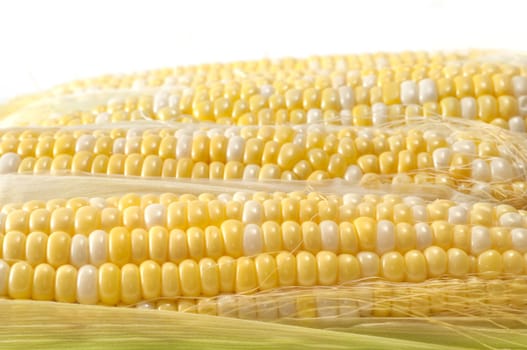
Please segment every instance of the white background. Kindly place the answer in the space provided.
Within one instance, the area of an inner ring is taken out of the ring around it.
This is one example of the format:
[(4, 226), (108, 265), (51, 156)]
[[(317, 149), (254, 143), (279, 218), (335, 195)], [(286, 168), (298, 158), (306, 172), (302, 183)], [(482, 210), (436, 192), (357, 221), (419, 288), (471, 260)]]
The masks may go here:
[(0, 99), (49, 87), (65, 81), (112, 72), (127, 72), (159, 67), (185, 64), (285, 56), (304, 56), (319, 54), (428, 49), (500, 48), (527, 51), (527, 1), (396, 0), (392, 1), (283, 0), (245, 1), (223, 0), (195, 0), (177, 1), (143, 0), (39, 1), (1, 0), (0, 5)]

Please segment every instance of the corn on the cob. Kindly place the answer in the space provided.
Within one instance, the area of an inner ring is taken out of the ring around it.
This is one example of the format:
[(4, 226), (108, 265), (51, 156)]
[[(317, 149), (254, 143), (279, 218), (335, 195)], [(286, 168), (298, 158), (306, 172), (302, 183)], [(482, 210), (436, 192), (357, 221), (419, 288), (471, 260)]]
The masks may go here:
[[(402, 312), (390, 307), (391, 290), (400, 294), (399, 287), (389, 283), (408, 282), (403, 288), (438, 292), (433, 282), (449, 277), (457, 279), (446, 283), (460, 293), (473, 281), (485, 285), (487, 279), (513, 285), (522, 291), (527, 258), (527, 213), (508, 205), (485, 203), (457, 203), (451, 200), (437, 200), (428, 203), (416, 196), (346, 194), (342, 196), (295, 192), (290, 193), (238, 192), (233, 195), (204, 193), (198, 196), (171, 193), (139, 195), (128, 194), (118, 198), (76, 198), (3, 205), (0, 295), (15, 299), (51, 300), (85, 304), (136, 305), (219, 314), (242, 312), (253, 314), (262, 299), (264, 309), (279, 302), (294, 303), (298, 318), (338, 313), (338, 300), (344, 300), (351, 314), (395, 316)], [(445, 305), (428, 304), (432, 295), (426, 294), (423, 314), (460, 313), (467, 308), (466, 301), (445, 301)], [(371, 293), (371, 304), (385, 311), (365, 311), (359, 305), (352, 311), (347, 293), (359, 293), (356, 302), (363, 303), (360, 293)], [(276, 314), (280, 308), (266, 311), (265, 315)], [(387, 290), (380, 292), (373, 286), (381, 286)]]
[[(389, 130), (374, 130), (351, 128), (328, 128), (321, 126), (298, 127), (280, 126), (229, 128), (176, 129), (122, 128), (93, 130), (78, 129), (68, 130), (44, 130), (8, 131), (3, 133), (0, 148), (0, 172), (28, 174), (68, 174), (118, 175), (186, 179), (237, 180), (305, 180), (342, 179), (353, 185), (366, 182), (393, 183), (428, 183), (446, 185), (465, 193), (484, 192), (497, 199), (522, 201), (527, 184), (523, 140), (512, 146), (491, 131), (483, 129), (480, 135), (470, 135), (466, 127), (459, 126), (459, 130), (452, 134), (450, 129), (440, 124), (424, 124), (413, 127), (401, 127)], [(433, 125), (436, 129), (425, 129)]]
[[(332, 124), (351, 124), (359, 126), (379, 126), (389, 121), (420, 115), (428, 116), (439, 115), (479, 120), (516, 131), (525, 131), (525, 119), (527, 112), (527, 76), (525, 64), (483, 62), (490, 52), (473, 52), (468, 54), (432, 55), (417, 53), (329, 57), (304, 60), (262, 61), (241, 63), (197, 66), (171, 70), (162, 70), (127, 76), (107, 76), (92, 80), (80, 81), (54, 89), (47, 96), (102, 91), (102, 95), (91, 97), (99, 105), (88, 102), (88, 108), (33, 121), (47, 125), (74, 125), (148, 119), (190, 121), (213, 121), (223, 124), (241, 125), (326, 122)], [(123, 89), (132, 89), (127, 93), (122, 93)], [(111, 92), (118, 87), (121, 92)], [(24, 122), (20, 118), (13, 123)]]
[(415, 224), (432, 224), (437, 221), (445, 222), (449, 225), (476, 225), (519, 228), (527, 226), (527, 212), (504, 204), (482, 203), (457, 203), (452, 200), (440, 199), (428, 202), (417, 196), (361, 194), (351, 193), (340, 195), (298, 192), (285, 193), (241, 192), (219, 194), (203, 193), (199, 195), (167, 193), (139, 195), (131, 193), (122, 196), (105, 199), (100, 197), (88, 198), (53, 199), (47, 201), (33, 200), (23, 203), (13, 203), (2, 206), (0, 212), (0, 233), (16, 231), (26, 234), (36, 231), (47, 233), (62, 231), (71, 235), (80, 234), (87, 235), (96, 230), (110, 230), (121, 225), (129, 229), (150, 229), (156, 226), (164, 227), (168, 230), (177, 229), (186, 230), (193, 227), (204, 229), (211, 225), (220, 227), (226, 220), (234, 220), (241, 225), (260, 224), (270, 221), (280, 224), (289, 221), (300, 223), (309, 222), (319, 223), (330, 220), (337, 224), (350, 223), (360, 217), (367, 217), (373, 220), (388, 220), (396, 224), (402, 223)]

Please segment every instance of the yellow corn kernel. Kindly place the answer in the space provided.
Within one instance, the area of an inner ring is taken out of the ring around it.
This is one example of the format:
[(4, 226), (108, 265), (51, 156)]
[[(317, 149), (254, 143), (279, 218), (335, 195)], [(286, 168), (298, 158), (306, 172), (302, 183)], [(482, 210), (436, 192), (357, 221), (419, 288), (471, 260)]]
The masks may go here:
[(105, 263), (100, 266), (98, 272), (98, 286), (99, 290), (98, 292), (101, 302), (107, 305), (116, 305), (119, 303), (121, 295), (121, 273), (120, 268), (116, 265), (112, 263)]
[(235, 257), (240, 257), (243, 251), (242, 246), (243, 232), (244, 230), (243, 225), (240, 221), (236, 220), (226, 220), (221, 226), (221, 230), (223, 238), (225, 248), (225, 252), (230, 256)]
[(134, 304), (140, 301), (142, 297), (142, 280), (141, 271), (138, 265), (130, 264), (125, 264), (121, 269), (121, 278), (120, 282), (121, 288), (121, 300), (125, 305), (129, 305)]
[(144, 300), (154, 299), (160, 296), (161, 292), (161, 268), (157, 262), (150, 260), (142, 262), (139, 268), (140, 282), (142, 297)]
[(33, 275), (32, 290), (32, 299), (37, 300), (53, 300), (55, 295), (54, 289), (55, 285), (55, 269), (48, 264), (40, 264), (35, 267)]
[(219, 271), (218, 264), (213, 260), (209, 258), (204, 258), (199, 261), (199, 269), (201, 288), (201, 293), (207, 296), (216, 296), (219, 292), (220, 288), (220, 284)]
[(359, 245), (361, 250), (368, 250), (372, 251), (375, 250), (376, 240), (376, 224), (375, 220), (369, 217), (361, 217), (354, 220), (353, 224), (359, 240)]
[(236, 262), (236, 280), (235, 289), (236, 293), (240, 293), (254, 291), (257, 287), (257, 283), (256, 268), (254, 262), (251, 258), (245, 257), (239, 257)]
[(66, 232), (57, 231), (50, 235), (47, 241), (47, 248), (46, 252), (47, 260), (52, 267), (58, 267), (62, 265), (68, 264), (70, 256), (69, 252), (71, 243), (71, 238)]
[(32, 291), (33, 276), (34, 272), (33, 267), (26, 262), (20, 261), (12, 265), (9, 272), (8, 289), (8, 294), (10, 298), (15, 299), (30, 299)]

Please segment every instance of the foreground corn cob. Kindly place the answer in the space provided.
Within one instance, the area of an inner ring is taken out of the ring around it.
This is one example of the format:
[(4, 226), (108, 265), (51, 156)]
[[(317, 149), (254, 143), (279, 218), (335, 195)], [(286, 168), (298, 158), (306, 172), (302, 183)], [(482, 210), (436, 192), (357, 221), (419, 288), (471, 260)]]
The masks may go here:
[[(20, 98), (0, 109), (3, 128), (0, 132), (0, 295), (0, 307), (8, 310), (32, 305), (43, 309), (52, 303), (60, 311), (75, 303), (80, 315), (94, 309), (121, 311), (125, 307), (177, 311), (174, 315), (197, 313), (205, 321), (209, 315), (254, 320), (287, 322), (315, 327), (349, 327), (358, 322), (393, 317), (407, 321), (416, 318), (433, 322), (448, 317), (463, 321), (510, 319), (521, 323), (526, 312), (527, 278), (526, 144), (524, 138), (527, 96), (527, 66), (521, 62), (492, 62), (486, 51), (441, 55), (413, 53), (367, 55), (210, 65), (124, 76), (110, 76), (67, 84), (42, 94)], [(27, 184), (43, 181), (38, 191)]]
[[(519, 277), (527, 273), (527, 213), (509, 206), (486, 203), (459, 203), (449, 200), (438, 200), (427, 203), (418, 197), (391, 195), (364, 195), (325, 196), (319, 193), (238, 193), (217, 195), (204, 193), (199, 196), (169, 193), (144, 195), (128, 194), (118, 198), (73, 198), (69, 200), (34, 201), (3, 206), (2, 253), (0, 263), (0, 295), (15, 299), (52, 300), (85, 304), (132, 305), (254, 318), (304, 317), (343, 316), (401, 316), (413, 314), (460, 314), (470, 308), (470, 298), (475, 297), (480, 304), (502, 305), (511, 303), (510, 310), (523, 311), (527, 280)], [(393, 294), (399, 295), (400, 305), (389, 306)], [(476, 296), (469, 290), (483, 288)], [(497, 301), (494, 294), (506, 291)], [(400, 286), (390, 283), (408, 281)]]

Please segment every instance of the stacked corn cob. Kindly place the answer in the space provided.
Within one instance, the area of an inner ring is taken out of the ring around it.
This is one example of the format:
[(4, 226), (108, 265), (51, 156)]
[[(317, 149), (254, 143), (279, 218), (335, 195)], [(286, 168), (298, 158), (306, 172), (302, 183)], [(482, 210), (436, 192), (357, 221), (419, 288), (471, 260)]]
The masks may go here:
[[(264, 320), (305, 319), (332, 320), (370, 316), (493, 315), (525, 314), (527, 290), (527, 240), (525, 119), (527, 115), (527, 65), (520, 60), (502, 62), (484, 51), (458, 54), (407, 53), (269, 60), (168, 69), (126, 76), (109, 76), (66, 84), (45, 93), (15, 100), (4, 108), (0, 145), (0, 172), (5, 179), (41, 178), (47, 181), (64, 181), (66, 187), (86, 186), (83, 195), (70, 196), (37, 189), (11, 203), (7, 194), (0, 211), (0, 297), (111, 306), (131, 306)], [(109, 195), (90, 183), (102, 177), (117, 188)], [(125, 180), (129, 187), (124, 191), (117, 185)], [(163, 182), (163, 191), (154, 187)]]

